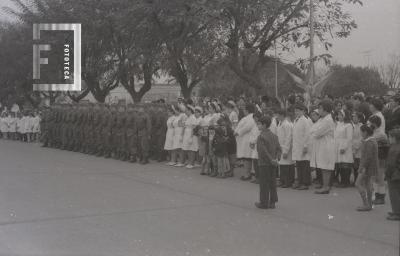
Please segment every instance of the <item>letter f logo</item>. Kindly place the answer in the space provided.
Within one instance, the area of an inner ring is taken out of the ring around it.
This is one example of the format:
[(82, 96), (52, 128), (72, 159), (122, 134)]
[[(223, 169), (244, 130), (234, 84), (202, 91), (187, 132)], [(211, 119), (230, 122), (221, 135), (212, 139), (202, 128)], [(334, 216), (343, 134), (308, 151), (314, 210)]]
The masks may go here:
[[(50, 51), (52, 47), (48, 44), (34, 44), (33, 47), (33, 79), (40, 79), (40, 65), (43, 64), (48, 64), (48, 58), (41, 58), (40, 56), (40, 52), (43, 51)], [(33, 24), (33, 40), (39, 40), (40, 38), (40, 31), (39, 24)]]

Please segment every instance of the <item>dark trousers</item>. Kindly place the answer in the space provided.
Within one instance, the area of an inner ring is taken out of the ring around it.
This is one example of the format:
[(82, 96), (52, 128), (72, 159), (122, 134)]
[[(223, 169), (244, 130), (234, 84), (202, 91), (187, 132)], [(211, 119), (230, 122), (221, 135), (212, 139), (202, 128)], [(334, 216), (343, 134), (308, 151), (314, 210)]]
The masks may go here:
[(254, 175), (256, 179), (259, 179), (259, 171), (258, 160), (256, 159), (252, 159), (252, 166), (253, 164), (255, 174)]
[(296, 161), (296, 165), (298, 174), (298, 179), (299, 185), (304, 186), (310, 186), (311, 184), (311, 175), (310, 162), (306, 160), (304, 161)]
[(323, 184), (323, 180), (322, 173), (321, 169), (317, 168), (316, 171), (316, 181), (320, 184), (322, 185)]
[(260, 193), (260, 204), (264, 206), (268, 206), (278, 201), (278, 198), (276, 186), (276, 167), (271, 165), (266, 165), (268, 166), (259, 166), (258, 171), (259, 175)]
[(295, 174), (294, 165), (280, 165), (280, 181), (282, 185), (286, 187), (290, 187), (293, 185), (295, 178)]
[(360, 163), (360, 158), (354, 158), (353, 172), (354, 174), (354, 184), (357, 179), (358, 175), (358, 171)]
[(389, 181), (388, 183), (388, 187), (390, 202), (391, 202), (392, 212), (398, 215), (400, 215), (400, 181)]

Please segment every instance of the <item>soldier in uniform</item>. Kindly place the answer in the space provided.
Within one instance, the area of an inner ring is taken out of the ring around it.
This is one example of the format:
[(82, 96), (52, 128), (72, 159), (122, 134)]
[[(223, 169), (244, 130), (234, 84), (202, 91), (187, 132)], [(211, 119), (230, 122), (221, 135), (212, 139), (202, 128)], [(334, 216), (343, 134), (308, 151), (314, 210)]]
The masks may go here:
[(135, 113), (133, 104), (128, 104), (128, 106), (126, 116), (126, 151), (128, 155), (128, 160), (133, 163), (137, 161), (137, 127), (136, 128), (137, 120), (136, 113)]
[(49, 127), (50, 113), (50, 109), (46, 107), (43, 111), (42, 114), (40, 123), (41, 131), (41, 137), (42, 147), (48, 147), (49, 145)]
[(92, 135), (93, 135), (92, 140), (92, 147), (91, 154), (93, 154), (98, 155), (100, 151), (101, 147), (101, 133), (102, 115), (101, 110), (103, 103), (98, 103), (100, 104), (95, 104), (93, 111), (93, 117), (92, 128), (93, 126)]
[(165, 161), (165, 157), (166, 159), (164, 148), (165, 138), (167, 130), (167, 119), (168, 117), (166, 112), (165, 114), (165, 109), (162, 105), (158, 105), (155, 114), (154, 112), (155, 120), (155, 127), (153, 128), (154, 132), (153, 135), (155, 138), (154, 142), (155, 148), (154, 155), (155, 153), (155, 159), (159, 162)]
[(118, 106), (118, 113), (117, 113), (115, 134), (116, 144), (115, 143), (116, 149), (116, 154), (115, 158), (121, 160), (126, 161), (127, 159), (125, 142), (125, 133), (126, 109), (125, 105), (121, 104), (119, 105)]
[(148, 163), (149, 153), (149, 147), (151, 136), (150, 138), (150, 133), (152, 130), (151, 124), (151, 120), (149, 116), (145, 111), (143, 105), (138, 105), (137, 129), (138, 139), (138, 151), (140, 159), (140, 163), (142, 164), (146, 164)]

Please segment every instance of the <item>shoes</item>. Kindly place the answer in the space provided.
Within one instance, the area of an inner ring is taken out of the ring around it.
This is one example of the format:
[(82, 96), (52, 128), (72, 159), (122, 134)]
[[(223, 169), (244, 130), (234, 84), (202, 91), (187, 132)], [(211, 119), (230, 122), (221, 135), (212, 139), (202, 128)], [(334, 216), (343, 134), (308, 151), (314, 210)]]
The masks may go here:
[(308, 186), (302, 185), (304, 186), (300, 186), (296, 189), (299, 190), (307, 190), (310, 188)]
[(258, 179), (252, 179), (250, 182), (254, 184), (259, 184), (259, 183)]
[(173, 166), (177, 167), (184, 167), (184, 164), (180, 163), (179, 163)]
[(389, 215), (385, 218), (388, 220), (395, 221), (400, 221), (400, 216), (398, 215)]
[(331, 192), (328, 190), (318, 190), (313, 193), (317, 194), (328, 194)]
[(275, 203), (270, 203), (268, 207), (270, 209), (275, 209), (276, 208)]
[(375, 200), (373, 202), (374, 205), (381, 205), (385, 204), (385, 194), (375, 193)]
[(252, 177), (251, 176), (247, 176), (246, 178), (246, 176), (242, 176), (240, 179), (243, 181), (247, 181), (251, 180)]
[(372, 209), (372, 207), (365, 205), (363, 206), (357, 207), (357, 209), (355, 210), (362, 212), (371, 211)]
[(315, 189), (319, 189), (318, 190), (323, 188), (323, 186), (322, 185), (319, 185), (315, 186)]
[(255, 205), (257, 208), (262, 209), (267, 209), (270, 208), (266, 205), (264, 205), (258, 202), (256, 202)]
[(193, 169), (195, 167), (193, 165), (189, 164), (185, 166), (187, 167), (185, 168), (189, 169)]
[(194, 168), (197, 168), (203, 166), (199, 164), (194, 164)]
[(176, 164), (177, 163), (171, 162), (166, 163), (167, 166), (172, 166)]
[(201, 172), (200, 175), (207, 175), (207, 173), (203, 172)]

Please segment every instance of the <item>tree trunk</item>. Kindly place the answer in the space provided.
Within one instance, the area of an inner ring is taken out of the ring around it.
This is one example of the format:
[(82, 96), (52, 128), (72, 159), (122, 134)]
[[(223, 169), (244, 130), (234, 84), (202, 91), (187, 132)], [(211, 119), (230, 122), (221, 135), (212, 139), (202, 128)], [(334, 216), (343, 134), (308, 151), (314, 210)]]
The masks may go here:
[(190, 88), (181, 86), (181, 91), (182, 95), (186, 100), (191, 99), (191, 95), (192, 91), (193, 88)]

